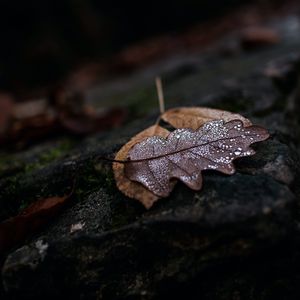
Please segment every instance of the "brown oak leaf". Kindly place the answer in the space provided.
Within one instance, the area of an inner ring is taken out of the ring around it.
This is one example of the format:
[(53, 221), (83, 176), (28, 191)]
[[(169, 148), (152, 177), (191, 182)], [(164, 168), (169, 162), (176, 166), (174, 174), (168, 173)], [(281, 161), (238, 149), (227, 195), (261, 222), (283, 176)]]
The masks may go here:
[(180, 107), (178, 108), (173, 108), (166, 111), (161, 117), (161, 119), (170, 124), (175, 128), (190, 128), (196, 130), (205, 123), (214, 120), (223, 120), (226, 122), (233, 120), (240, 120), (243, 122), (244, 126), (248, 126), (252, 125), (250, 120), (238, 114), (222, 110), (203, 107)]
[[(118, 188), (121, 191), (127, 196), (131, 198), (139, 199), (143, 204), (146, 208), (150, 208), (153, 204), (153, 203), (159, 199), (159, 197), (150, 191), (141, 184), (137, 182), (132, 181), (125, 176), (125, 166), (123, 163), (113, 162), (113, 168), (115, 180)], [(162, 127), (157, 125), (153, 125), (139, 133), (135, 136), (119, 150), (115, 157), (115, 160), (123, 161), (127, 159), (129, 150), (136, 144), (149, 137), (155, 136), (159, 136), (163, 138), (168, 136), (170, 132)]]
[[(185, 183), (190, 188), (196, 190), (200, 190), (202, 186), (201, 170), (216, 170), (228, 174), (233, 174), (235, 171), (233, 160), (237, 158), (252, 155), (256, 152), (248, 146), (254, 143), (265, 140), (269, 137), (267, 130), (258, 126), (254, 126), (244, 127), (242, 120), (233, 120), (226, 123), (223, 120), (209, 121), (197, 130), (180, 128), (169, 134), (167, 138), (160, 136), (152, 136), (134, 145), (128, 153), (128, 162), (124, 164), (124, 171), (129, 180), (140, 183), (159, 198), (168, 196), (171, 192), (178, 179)], [(144, 203), (143, 198), (136, 194), (132, 196)]]
[(7, 251), (13, 247), (23, 242), (27, 238), (33, 235), (45, 225), (54, 217), (60, 212), (70, 198), (73, 192), (73, 190), (70, 194), (66, 195), (60, 197), (56, 196), (38, 200), (19, 213), (18, 215), (10, 218), (0, 223), (0, 256)]

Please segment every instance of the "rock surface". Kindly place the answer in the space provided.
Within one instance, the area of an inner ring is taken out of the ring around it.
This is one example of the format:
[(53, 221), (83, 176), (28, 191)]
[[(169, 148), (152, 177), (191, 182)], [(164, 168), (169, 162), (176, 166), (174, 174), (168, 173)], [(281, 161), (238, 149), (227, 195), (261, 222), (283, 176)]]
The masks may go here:
[[(126, 89), (110, 97), (115, 101), (122, 96), (126, 100), (132, 98), (132, 105), (140, 103), (143, 108), (136, 108), (137, 120), (128, 123), (124, 128), (90, 137), (73, 145), (63, 146), (62, 140), (53, 146), (38, 146), (14, 158), (14, 164), (1, 168), (0, 191), (0, 216), (2, 220), (14, 214), (28, 202), (49, 194), (63, 194), (76, 177), (76, 185), (72, 204), (44, 230), (8, 255), (2, 267), (2, 278), (4, 293), (10, 299), (52, 299), (63, 295), (72, 299), (155, 299), (159, 298), (220, 299), (299, 299), (300, 291), (297, 285), (300, 277), (299, 226), (298, 212), (300, 179), (299, 150), (299, 104), (298, 80), (300, 59), (294, 52), (300, 52), (300, 42), (290, 37), (300, 33), (300, 20), (293, 16), (289, 16), (299, 25), (288, 31), (286, 23), (292, 20), (287, 19), (276, 25), (281, 30), (282, 42), (265, 49), (224, 57), (219, 45), (200, 56), (174, 58), (147, 69), (127, 80)], [(194, 192), (179, 184), (169, 198), (160, 201), (148, 212), (136, 201), (126, 198), (116, 189), (110, 165), (98, 158), (104, 156), (112, 156), (131, 136), (155, 122), (156, 117), (152, 103), (156, 103), (149, 79), (159, 73), (165, 78), (167, 106), (172, 107), (178, 105), (197, 105), (224, 109), (239, 113), (268, 129), (272, 135), (270, 139), (255, 146), (256, 155), (238, 160), (235, 164), (238, 170), (236, 174), (229, 177), (216, 172), (204, 172), (204, 185), (202, 191)], [(109, 89), (119, 85), (115, 82), (108, 87), (99, 87), (89, 93), (94, 97), (101, 89), (105, 95), (109, 95)], [(51, 148), (60, 149), (61, 153), (53, 155)], [(53, 156), (48, 160), (43, 155), (50, 152)]]

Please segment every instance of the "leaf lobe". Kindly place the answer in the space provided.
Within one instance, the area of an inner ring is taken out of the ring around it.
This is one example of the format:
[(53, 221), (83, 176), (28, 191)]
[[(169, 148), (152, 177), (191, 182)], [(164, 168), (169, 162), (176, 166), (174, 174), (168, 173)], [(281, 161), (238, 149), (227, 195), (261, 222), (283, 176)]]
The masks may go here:
[(253, 143), (267, 139), (269, 135), (266, 130), (258, 126), (254, 126), (244, 127), (242, 120), (233, 120), (226, 123), (222, 120), (218, 120), (205, 123), (202, 127), (195, 131), (191, 129), (178, 129), (169, 134), (167, 138), (155, 136), (147, 138), (141, 142), (134, 145), (128, 153), (129, 162), (124, 167), (126, 176), (131, 180), (140, 183), (153, 193), (159, 197), (167, 197), (172, 190), (177, 179), (183, 182), (192, 189), (197, 190), (201, 189), (202, 185), (202, 178), (201, 171), (209, 169), (216, 170), (228, 174), (233, 174), (235, 170), (232, 161), (236, 158), (255, 154), (254, 150), (248, 147)]

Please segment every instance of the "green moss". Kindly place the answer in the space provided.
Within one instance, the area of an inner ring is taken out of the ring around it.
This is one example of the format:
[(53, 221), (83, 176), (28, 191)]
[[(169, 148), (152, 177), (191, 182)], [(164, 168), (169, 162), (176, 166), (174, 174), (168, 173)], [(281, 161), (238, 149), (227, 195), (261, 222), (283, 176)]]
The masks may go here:
[(43, 167), (43, 165), (38, 162), (33, 162), (35, 163), (26, 164), (24, 169), (25, 173), (30, 173), (34, 171), (35, 170), (39, 169)]
[(104, 186), (110, 185), (109, 180), (107, 182), (107, 178), (111, 175), (107, 175), (112, 171), (109, 171), (111, 167), (107, 163), (103, 164), (95, 164), (92, 160), (85, 163), (84, 169), (80, 170), (76, 177), (76, 182), (75, 193), (77, 197), (82, 198), (87, 194), (99, 189), (99, 187)]
[(36, 159), (36, 160), (31, 163), (25, 165), (25, 170), (24, 168), (25, 173), (31, 172), (35, 170), (40, 169), (59, 159), (64, 157), (71, 148), (72, 148), (73, 144), (70, 140), (63, 140), (57, 145), (50, 149), (46, 151), (41, 152)]
[(5, 195), (3, 198), (2, 194), (0, 200), (1, 201), (3, 201), (3, 205), (1, 202), (0, 220), (3, 220), (14, 214), (18, 212), (20, 206), (22, 201), (21, 197), (15, 195), (19, 195), (19, 191), (21, 186), (20, 181), (20, 175), (18, 174), (4, 179), (1, 191), (2, 192), (0, 193)]
[(1, 177), (14, 174), (15, 173), (23, 170), (24, 168), (24, 162), (15, 158), (7, 154), (1, 154), (0, 157), (0, 175)]
[(20, 176), (19, 174), (15, 176), (10, 176), (10, 177), (6, 179), (7, 192), (8, 195), (14, 195), (18, 190), (20, 186), (19, 181), (20, 183)]
[(113, 173), (112, 171), (106, 174), (105, 180), (106, 186), (109, 191), (115, 191), (116, 187), (116, 184)]
[(13, 175), (17, 173), (29, 173), (35, 170), (40, 169), (44, 167), (52, 162), (61, 158), (67, 154), (72, 147), (74, 143), (71, 141), (66, 139), (59, 142), (46, 150), (41, 151), (37, 153), (35, 159), (29, 159), (25, 157), (28, 157), (26, 151), (24, 155), (17, 154), (0, 153), (0, 176), (3, 177), (9, 175)]
[(49, 150), (49, 151), (42, 153), (40, 157), (39, 158), (40, 163), (42, 164), (46, 164), (64, 156), (68, 150), (69, 151), (71, 148), (72, 144), (70, 141), (64, 140), (66, 141), (61, 142), (59, 146)]

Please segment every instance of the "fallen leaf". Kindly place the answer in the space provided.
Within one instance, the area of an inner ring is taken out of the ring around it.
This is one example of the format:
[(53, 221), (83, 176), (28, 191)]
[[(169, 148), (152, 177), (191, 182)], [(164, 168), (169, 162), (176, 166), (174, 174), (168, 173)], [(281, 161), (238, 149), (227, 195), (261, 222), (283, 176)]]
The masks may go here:
[(250, 49), (265, 46), (276, 44), (280, 42), (280, 36), (278, 32), (272, 28), (262, 27), (252, 27), (245, 29), (241, 34), (241, 42), (242, 46), (246, 49)]
[[(159, 199), (159, 197), (155, 195), (146, 188), (141, 184), (137, 182), (132, 181), (125, 176), (124, 167), (125, 167), (123, 163), (113, 162), (113, 170), (115, 179), (118, 189), (124, 193), (127, 196), (131, 198), (135, 198), (140, 200), (146, 208), (150, 208), (153, 204), (153, 203)], [(123, 161), (127, 159), (128, 153), (131, 148), (136, 144), (149, 137), (155, 136), (159, 136), (163, 138), (168, 136), (170, 132), (166, 129), (163, 128), (158, 125), (154, 125), (141, 132), (135, 136), (119, 150), (115, 157), (115, 160)]]
[(10, 218), (0, 223), (0, 254), (4, 253), (13, 247), (19, 244), (27, 238), (31, 236), (44, 225), (53, 217), (54, 217), (63, 206), (69, 198), (70, 198), (71, 194), (60, 197), (52, 197), (36, 201), (24, 210), (18, 215)]
[[(237, 158), (252, 155), (256, 152), (248, 146), (254, 143), (266, 139), (270, 136), (264, 128), (256, 126), (244, 127), (242, 120), (233, 120), (226, 123), (222, 120), (206, 122), (202, 127), (197, 130), (187, 129), (178, 129), (168, 135), (167, 138), (160, 136), (152, 136), (134, 145), (128, 152), (128, 162), (124, 164), (125, 170), (125, 174), (129, 180), (140, 183), (144, 186), (152, 193), (159, 198), (168, 196), (171, 192), (178, 178), (190, 188), (196, 190), (200, 190), (202, 186), (201, 170), (216, 170), (228, 174), (233, 174), (235, 171), (232, 161)], [(143, 194), (135, 193), (132, 188), (130, 195), (144, 204), (145, 202)], [(151, 203), (147, 202), (148, 209)]]
[(34, 117), (28, 118), (21, 120), (13, 120), (3, 136), (0, 137), (0, 146), (13, 146), (17, 148), (21, 148), (28, 145), (30, 142), (34, 142), (38, 141), (46, 136), (52, 135), (60, 129), (55, 116), (51, 114), (46, 114), (40, 115)]
[(196, 130), (205, 123), (209, 121), (216, 120), (223, 120), (226, 122), (233, 120), (241, 120), (244, 126), (248, 126), (252, 125), (250, 120), (238, 114), (233, 113), (217, 109), (208, 108), (202, 107), (178, 107), (180, 108), (175, 108), (168, 110), (163, 114), (162, 113), (161, 119), (170, 124), (175, 128), (190, 128)]
[[(127, 109), (119, 108), (106, 109), (99, 113), (97, 111), (94, 115), (89, 114), (85, 111), (77, 115), (72, 115), (65, 111), (61, 110), (56, 111), (50, 109), (43, 111), (43, 105), (42, 101), (33, 101), (20, 105), (16, 105), (17, 108), (14, 110), (14, 114), (10, 121), (2, 118), (0, 112), (0, 145), (11, 146), (21, 148), (29, 144), (54, 135), (58, 135), (66, 132), (75, 135), (83, 135), (95, 132), (103, 131), (112, 128), (119, 127), (124, 121), (127, 115)], [(3, 129), (1, 132), (1, 123), (3, 123)], [(0, 102), (0, 110), (1, 108), (1, 100)]]

